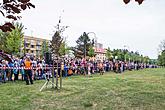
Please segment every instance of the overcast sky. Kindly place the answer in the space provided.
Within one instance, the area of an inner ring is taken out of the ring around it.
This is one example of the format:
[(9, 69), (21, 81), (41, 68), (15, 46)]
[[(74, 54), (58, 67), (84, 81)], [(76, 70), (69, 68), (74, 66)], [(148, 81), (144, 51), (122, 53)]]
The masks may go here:
[[(145, 0), (142, 5), (138, 5), (138, 3), (133, 0), (127, 5), (123, 4), (123, 0), (31, 0), (36, 6), (36, 8), (23, 12), (22, 17), (23, 17), (21, 21), (27, 29), (25, 32), (26, 35), (31, 35), (39, 37), (51, 39), (53, 33), (54, 27), (58, 22), (59, 16), (62, 16), (62, 24), (70, 27), (64, 33), (64, 35), (67, 36), (68, 44), (71, 46), (75, 45), (76, 39), (84, 32), (95, 32), (99, 43), (103, 43), (104, 47), (108, 47), (108, 45), (111, 49), (118, 48), (124, 48), (125, 44), (129, 50), (138, 51), (143, 55), (147, 55), (151, 58), (157, 58), (158, 51), (157, 51), (159, 43), (165, 38), (165, 0)], [(92, 38), (94, 37), (91, 33), (90, 36)]]

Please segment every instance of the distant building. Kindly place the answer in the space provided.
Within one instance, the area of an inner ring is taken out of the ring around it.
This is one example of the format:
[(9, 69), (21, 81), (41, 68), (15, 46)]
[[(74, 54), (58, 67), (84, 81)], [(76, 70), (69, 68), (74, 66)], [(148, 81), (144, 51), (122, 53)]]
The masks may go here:
[(42, 48), (41, 47), (44, 40), (46, 40), (46, 42), (50, 42), (50, 40), (40, 38), (28, 36), (25, 36), (23, 37), (24, 41), (24, 45), (22, 49), (26, 50), (25, 51), (24, 53), (27, 55), (30, 55), (39, 57), (41, 54), (41, 50)]
[(96, 56), (95, 55), (95, 60), (99, 60), (102, 61), (106, 60), (106, 49), (103, 48), (103, 44), (99, 43), (97, 43), (94, 48)]

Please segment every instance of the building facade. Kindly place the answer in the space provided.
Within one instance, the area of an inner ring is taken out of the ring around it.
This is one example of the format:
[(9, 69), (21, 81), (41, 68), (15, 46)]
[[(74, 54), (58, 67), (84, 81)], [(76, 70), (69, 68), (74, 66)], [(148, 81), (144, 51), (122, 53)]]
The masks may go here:
[(95, 59), (95, 60), (99, 61), (103, 61), (106, 60), (106, 49), (103, 48), (103, 44), (99, 43), (97, 43), (94, 48), (95, 54), (96, 54)]
[(42, 43), (45, 41), (49, 43), (50, 43), (50, 40), (40, 38), (28, 36), (24, 36), (23, 38), (24, 40), (24, 44), (23, 48), (24, 50), (24, 54), (28, 55), (37, 56), (37, 57), (41, 56), (42, 52)]

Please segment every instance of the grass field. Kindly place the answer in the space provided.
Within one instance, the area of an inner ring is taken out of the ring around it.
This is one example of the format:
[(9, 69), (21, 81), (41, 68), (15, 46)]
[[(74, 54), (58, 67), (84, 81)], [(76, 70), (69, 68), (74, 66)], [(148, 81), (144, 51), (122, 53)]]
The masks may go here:
[(125, 72), (124, 74), (106, 73), (102, 76), (98, 74), (94, 75), (90, 78), (82, 76), (74, 76), (63, 79), (63, 86), (62, 90), (58, 90), (46, 89), (42, 92), (38, 92), (44, 81), (35, 81), (33, 85), (25, 85), (25, 82), (20, 81), (13, 83), (0, 84), (0, 110), (59, 110), (116, 110), (165, 110), (165, 69), (145, 69), (147, 70), (131, 71)]

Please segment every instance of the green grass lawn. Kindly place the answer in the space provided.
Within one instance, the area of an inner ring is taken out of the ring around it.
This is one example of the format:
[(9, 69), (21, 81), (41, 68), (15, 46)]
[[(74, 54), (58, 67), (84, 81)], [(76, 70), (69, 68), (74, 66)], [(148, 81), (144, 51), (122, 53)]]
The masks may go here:
[(165, 110), (165, 69), (147, 69), (145, 70), (133, 71), (129, 71), (122, 74), (106, 73), (102, 76), (98, 74), (94, 75), (90, 78), (82, 76), (74, 76), (63, 79), (63, 86), (62, 90), (53, 90), (50, 88), (43, 91), (39, 92), (40, 87), (44, 84), (44, 80), (36, 81), (35, 80), (34, 85), (25, 85), (25, 82), (20, 81), (13, 83), (0, 84), (0, 110), (59, 110), (68, 110), (66, 109), (73, 110)]

